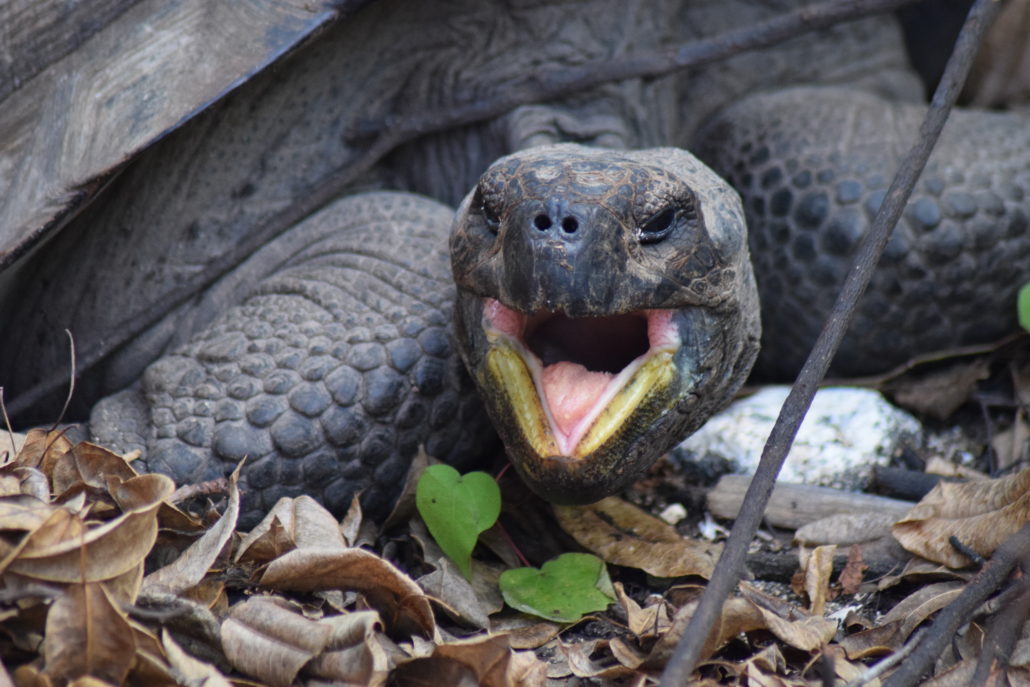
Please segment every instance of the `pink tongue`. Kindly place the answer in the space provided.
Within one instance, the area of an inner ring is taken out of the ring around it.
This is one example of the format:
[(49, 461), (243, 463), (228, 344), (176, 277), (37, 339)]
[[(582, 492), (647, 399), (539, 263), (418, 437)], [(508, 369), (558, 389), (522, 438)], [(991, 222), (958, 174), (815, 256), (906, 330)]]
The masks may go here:
[(588, 371), (584, 366), (569, 362), (560, 362), (548, 366), (543, 370), (542, 379), (543, 393), (557, 427), (565, 435), (570, 435), (578, 423), (595, 405), (614, 375), (610, 373)]

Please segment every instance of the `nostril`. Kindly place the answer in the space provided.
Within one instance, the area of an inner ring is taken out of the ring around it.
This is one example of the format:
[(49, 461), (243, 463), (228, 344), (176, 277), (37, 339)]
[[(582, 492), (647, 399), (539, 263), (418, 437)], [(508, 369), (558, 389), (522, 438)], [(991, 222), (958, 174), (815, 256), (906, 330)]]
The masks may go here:
[(563, 231), (570, 234), (575, 233), (578, 229), (578, 222), (575, 218), (571, 217), (567, 217), (563, 219), (561, 226)]
[(547, 215), (541, 214), (535, 217), (533, 221), (534, 225), (538, 230), (543, 231), (547, 231), (552, 225), (552, 221)]

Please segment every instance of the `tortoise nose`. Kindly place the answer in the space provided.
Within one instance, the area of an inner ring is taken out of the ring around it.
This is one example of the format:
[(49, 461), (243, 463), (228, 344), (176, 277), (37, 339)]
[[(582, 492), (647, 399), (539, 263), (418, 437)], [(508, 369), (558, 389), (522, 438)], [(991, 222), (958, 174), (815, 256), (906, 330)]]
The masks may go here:
[(540, 238), (552, 239), (556, 238), (567, 241), (575, 239), (585, 223), (586, 213), (565, 201), (552, 199), (548, 202), (533, 215), (531, 221), (532, 228), (530, 233)]

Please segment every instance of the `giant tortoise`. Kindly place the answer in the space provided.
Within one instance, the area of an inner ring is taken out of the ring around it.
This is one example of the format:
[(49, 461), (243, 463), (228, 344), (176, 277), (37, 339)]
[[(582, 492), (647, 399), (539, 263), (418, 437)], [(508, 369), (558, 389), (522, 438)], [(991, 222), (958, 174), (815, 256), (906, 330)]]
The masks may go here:
[[(55, 419), (69, 375), (65, 328), (74, 335), (79, 376), (70, 419), (86, 420), (95, 438), (121, 449), (142, 448), (141, 465), (187, 482), (221, 476), (247, 456), (243, 478), (250, 521), (282, 496), (309, 492), (339, 512), (359, 489), (372, 516), (384, 515), (419, 444), (441, 459), (465, 466), (489, 449), (490, 415), (520, 473), (537, 492), (562, 502), (590, 501), (619, 488), (726, 402), (747, 376), (758, 350), (760, 289), (763, 327), (760, 373), (779, 378), (797, 371), (923, 111), (921, 84), (908, 65), (897, 21), (886, 14), (799, 36), (785, 43), (672, 75), (609, 82), (547, 102), (525, 102), (486, 120), (467, 115), (477, 104), (567, 68), (623, 58), (762, 21), (799, 4), (793, 0), (582, 0), (554, 3), (517, 0), (414, 2), (106, 1), (98, 5), (37, 3), (38, 11), (5, 17), (17, 38), (0, 111), (0, 235), (4, 276), (0, 373), (9, 406), (21, 424)], [(998, 337), (1014, 327), (1013, 293), (1029, 276), (1030, 121), (1015, 114), (956, 111), (908, 206), (835, 365), (840, 374), (864, 374), (898, 363), (916, 352)], [(450, 116), (461, 126), (410, 126)], [(685, 150), (697, 155), (732, 184), (736, 192)]]

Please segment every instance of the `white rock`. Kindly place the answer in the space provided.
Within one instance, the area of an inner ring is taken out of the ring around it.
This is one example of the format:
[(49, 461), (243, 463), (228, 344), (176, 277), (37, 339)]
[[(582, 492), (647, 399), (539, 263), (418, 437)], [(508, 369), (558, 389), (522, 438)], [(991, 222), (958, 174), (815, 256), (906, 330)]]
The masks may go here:
[[(779, 477), (780, 481), (827, 486), (851, 490), (861, 489), (869, 484), (874, 466), (887, 464), (894, 453), (905, 445), (914, 445), (921, 439), (921, 425), (913, 416), (889, 404), (877, 391), (847, 387), (834, 387), (818, 390)], [(682, 443), (676, 453), (696, 459), (713, 454), (730, 462), (739, 473), (752, 474), (758, 463), (762, 450), (789, 390), (787, 386), (768, 386), (748, 398), (739, 400), (711, 419), (697, 432)]]

